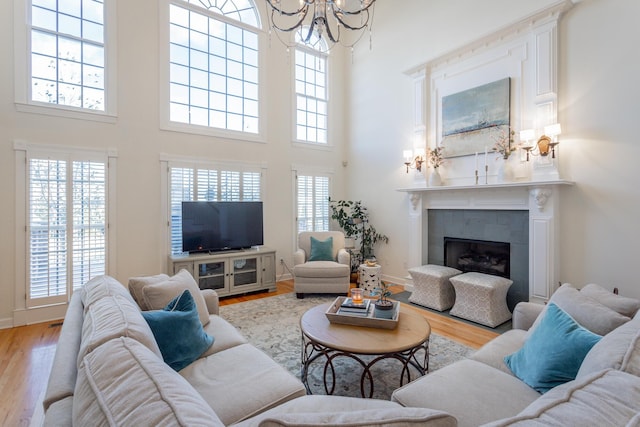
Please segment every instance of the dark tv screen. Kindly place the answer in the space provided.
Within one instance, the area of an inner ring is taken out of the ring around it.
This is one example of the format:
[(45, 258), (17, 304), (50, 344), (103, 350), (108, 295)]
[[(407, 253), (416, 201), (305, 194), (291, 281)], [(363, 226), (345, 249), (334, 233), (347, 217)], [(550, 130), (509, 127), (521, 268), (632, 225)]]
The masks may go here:
[(182, 238), (183, 252), (209, 252), (249, 248), (253, 246), (263, 245), (263, 215), (262, 202), (215, 202), (200, 201), (196, 202), (182, 202)]

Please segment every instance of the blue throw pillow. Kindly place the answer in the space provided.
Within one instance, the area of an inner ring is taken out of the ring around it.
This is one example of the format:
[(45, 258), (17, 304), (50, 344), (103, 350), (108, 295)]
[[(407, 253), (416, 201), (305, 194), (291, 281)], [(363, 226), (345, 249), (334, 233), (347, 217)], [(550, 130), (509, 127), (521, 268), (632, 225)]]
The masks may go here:
[(150, 326), (165, 362), (175, 370), (179, 371), (194, 361), (212, 345), (214, 338), (205, 332), (200, 321), (196, 305), (189, 290), (185, 290), (161, 310), (143, 311), (142, 315)]
[(587, 353), (602, 337), (589, 331), (581, 326), (570, 316), (555, 304), (550, 302), (545, 315), (526, 341), (521, 349), (514, 353), (505, 357), (504, 361), (514, 374), (525, 383), (539, 392), (544, 393), (557, 386), (574, 379)]
[(311, 236), (311, 251), (308, 261), (334, 261), (333, 254), (333, 237), (328, 237), (325, 241), (321, 241)]

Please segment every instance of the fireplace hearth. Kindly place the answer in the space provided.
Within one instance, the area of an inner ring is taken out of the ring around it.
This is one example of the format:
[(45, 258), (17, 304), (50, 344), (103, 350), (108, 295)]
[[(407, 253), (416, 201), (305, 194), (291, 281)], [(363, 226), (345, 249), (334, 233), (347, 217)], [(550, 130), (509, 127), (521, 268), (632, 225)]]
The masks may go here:
[(495, 275), (507, 278), (510, 278), (510, 243), (448, 237), (444, 237), (444, 257), (445, 265), (466, 272), (477, 272)]

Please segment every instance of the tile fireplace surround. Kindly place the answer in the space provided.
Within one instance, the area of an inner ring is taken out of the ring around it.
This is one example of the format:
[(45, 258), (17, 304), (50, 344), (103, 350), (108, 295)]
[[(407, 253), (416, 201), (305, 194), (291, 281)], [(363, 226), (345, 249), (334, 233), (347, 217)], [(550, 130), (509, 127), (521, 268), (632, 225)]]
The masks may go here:
[[(408, 267), (422, 265), (428, 254), (423, 253), (423, 248), (428, 248), (428, 242), (422, 241), (429, 238), (426, 233), (428, 210), (437, 209), (462, 210), (521, 210), (529, 212), (529, 302), (545, 302), (558, 286), (558, 219), (560, 186), (573, 185), (572, 181), (556, 180), (549, 181), (509, 182), (511, 183), (464, 186), (416, 187), (398, 189), (409, 194), (409, 220), (410, 234)], [(407, 289), (413, 288), (410, 279), (407, 284)]]

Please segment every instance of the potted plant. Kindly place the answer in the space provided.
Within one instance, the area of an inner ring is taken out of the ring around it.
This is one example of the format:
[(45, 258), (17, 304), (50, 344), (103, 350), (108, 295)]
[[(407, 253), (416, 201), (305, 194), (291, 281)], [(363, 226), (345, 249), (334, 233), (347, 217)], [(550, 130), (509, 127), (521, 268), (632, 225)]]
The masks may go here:
[(371, 293), (372, 296), (378, 296), (378, 298), (374, 304), (374, 316), (377, 318), (392, 319), (394, 312), (394, 302), (389, 300), (388, 298), (391, 294), (389, 288), (389, 284), (383, 281), (380, 281), (380, 286), (375, 288)]
[(359, 241), (360, 251), (355, 257), (352, 253), (352, 273), (357, 272), (357, 267), (367, 259), (374, 258), (374, 245), (379, 242), (388, 243), (388, 237), (378, 232), (375, 228), (369, 221), (369, 214), (366, 207), (362, 205), (362, 201), (338, 200), (333, 200), (329, 197), (329, 201), (331, 212), (331, 218), (335, 220), (344, 232), (346, 238), (352, 238)]

